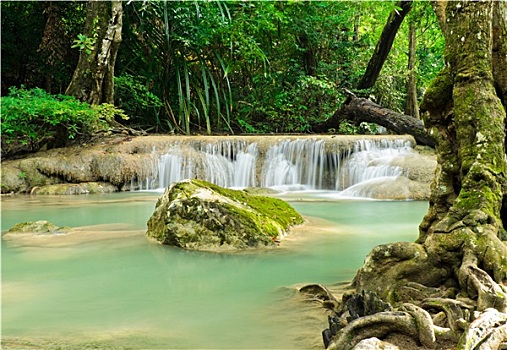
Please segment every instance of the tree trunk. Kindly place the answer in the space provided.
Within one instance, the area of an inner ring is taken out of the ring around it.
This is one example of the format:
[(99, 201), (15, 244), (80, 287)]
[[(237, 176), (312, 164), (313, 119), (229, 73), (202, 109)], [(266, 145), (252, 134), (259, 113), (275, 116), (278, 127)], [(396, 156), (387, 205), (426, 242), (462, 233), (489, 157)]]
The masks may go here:
[[(71, 81), (66, 91), (66, 95), (71, 95), (80, 100), (85, 101), (91, 104), (99, 104), (104, 102), (113, 103), (114, 97), (114, 66), (119, 45), (121, 41), (122, 19), (122, 7), (121, 0), (114, 0), (110, 2), (91, 0), (87, 5), (87, 16), (84, 31), (87, 41), (82, 44), (79, 60)], [(109, 23), (107, 17), (110, 16)]]
[(494, 2), (493, 15), (493, 45), (492, 49), (493, 53), (493, 74), (495, 83), (495, 87), (505, 109), (507, 110), (507, 69), (504, 67), (507, 67), (507, 11), (506, 6), (502, 6), (502, 1)]
[[(347, 319), (346, 299), (330, 320), (330, 328), (326, 333), (329, 349), (353, 348), (363, 334), (385, 338), (392, 330), (392, 324), (402, 324), (404, 328), (394, 328), (427, 348), (441, 348), (443, 343), (455, 342), (455, 349), (494, 349), (507, 342), (507, 246), (503, 220), (507, 168), (504, 145), (506, 112), (499, 95), (497, 77), (506, 70), (507, 66), (494, 67), (494, 50), (495, 46), (494, 21), (495, 11), (506, 11), (507, 2), (475, 1), (448, 2), (446, 8), (446, 66), (427, 91), (421, 105), (425, 124), (434, 138), (438, 162), (437, 174), (432, 189), (429, 209), (420, 226), (420, 234), (416, 243), (396, 243), (374, 247), (352, 283), (356, 291), (371, 290), (398, 309), (394, 312), (379, 313), (360, 322)], [(502, 71), (494, 74), (495, 69)], [(505, 21), (499, 25), (505, 27)]]
[(434, 147), (434, 142), (432, 138), (427, 132), (421, 120), (415, 118), (411, 116), (399, 113), (383, 107), (365, 98), (359, 98), (351, 94), (348, 100), (337, 113), (336, 118), (333, 122), (339, 124), (339, 120), (349, 120), (358, 125), (362, 122), (374, 123), (384, 127), (398, 134), (409, 134), (413, 136), (418, 144)]
[(415, 69), (416, 45), (416, 29), (415, 22), (412, 20), (409, 25), (409, 41), (408, 62), (407, 93), (406, 99), (405, 114), (413, 117), (417, 119), (420, 119), (418, 102), (417, 95), (416, 72)]
[(59, 67), (61, 70), (61, 62), (64, 62), (67, 54), (68, 38), (65, 32), (62, 20), (62, 2), (46, 1), (44, 5), (44, 12), (47, 19), (42, 40), (37, 51), (44, 57), (45, 63), (45, 80), (46, 84), (45, 88), (48, 93), (52, 93), (53, 75), (58, 72)]
[(358, 12), (355, 16), (354, 20), (353, 37), (353, 42), (355, 42), (359, 41), (359, 31), (361, 18), (361, 14), (359, 13)]
[(303, 65), (305, 69), (306, 76), (317, 76), (317, 60), (315, 51), (312, 44), (309, 39), (306, 33), (301, 33), (298, 38), (298, 42), (300, 46), (303, 51), (302, 60), (303, 58)]
[(393, 10), (390, 15), (375, 49), (374, 53), (371, 58), (367, 67), (366, 71), (356, 89), (366, 89), (372, 87), (375, 83), (392, 46), (398, 30), (405, 16), (409, 11), (412, 5), (412, 0), (404, 0), (399, 2), (398, 2), (396, 6), (401, 8), (401, 11)]

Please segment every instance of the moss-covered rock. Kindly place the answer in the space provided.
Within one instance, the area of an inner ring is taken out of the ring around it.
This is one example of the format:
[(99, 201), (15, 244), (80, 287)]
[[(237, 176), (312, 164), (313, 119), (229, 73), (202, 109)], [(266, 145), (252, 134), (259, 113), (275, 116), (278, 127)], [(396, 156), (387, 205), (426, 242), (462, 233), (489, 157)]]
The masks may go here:
[(68, 195), (89, 194), (106, 193), (110, 193), (118, 191), (117, 187), (109, 183), (105, 182), (84, 182), (86, 183), (72, 184), (59, 184), (49, 185), (38, 187), (34, 187), (31, 192), (31, 194), (52, 195)]
[(42, 220), (32, 222), (24, 222), (16, 224), (6, 232), (11, 234), (16, 233), (28, 233), (32, 234), (41, 235), (62, 234), (67, 233), (71, 230), (69, 227), (60, 227), (55, 225), (48, 221)]
[(225, 189), (207, 182), (198, 180), (188, 180), (172, 184), (159, 199), (154, 212), (148, 222), (147, 236), (153, 238), (163, 244), (198, 250), (228, 250), (275, 246), (277, 240), (283, 236), (293, 226), (303, 222), (302, 217), (287, 203), (280, 199), (261, 196), (250, 195), (244, 191)]

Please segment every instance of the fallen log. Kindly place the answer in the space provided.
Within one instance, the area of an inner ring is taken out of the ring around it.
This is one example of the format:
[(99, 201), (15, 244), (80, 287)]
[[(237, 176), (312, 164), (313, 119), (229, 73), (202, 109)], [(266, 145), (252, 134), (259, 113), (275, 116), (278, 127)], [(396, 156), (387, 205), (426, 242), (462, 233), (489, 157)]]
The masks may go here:
[(422, 121), (413, 117), (396, 112), (381, 106), (367, 99), (358, 97), (352, 93), (347, 91), (349, 97), (330, 119), (312, 128), (317, 132), (328, 132), (329, 129), (337, 128), (342, 120), (348, 120), (358, 125), (362, 122), (373, 123), (380, 125), (397, 134), (409, 134), (413, 136), (418, 144), (434, 147), (435, 144), (433, 139), (425, 129)]

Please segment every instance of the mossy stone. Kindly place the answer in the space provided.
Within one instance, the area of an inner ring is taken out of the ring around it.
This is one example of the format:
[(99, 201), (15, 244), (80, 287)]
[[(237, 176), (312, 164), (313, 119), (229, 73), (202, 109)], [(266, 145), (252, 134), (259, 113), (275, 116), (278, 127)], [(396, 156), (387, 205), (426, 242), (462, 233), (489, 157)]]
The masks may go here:
[(68, 233), (71, 229), (68, 227), (59, 227), (48, 221), (42, 220), (32, 222), (24, 222), (16, 224), (8, 230), (8, 233), (22, 233), (43, 234), (61, 234)]
[(226, 189), (201, 180), (188, 180), (172, 184), (167, 188), (164, 194), (157, 202), (156, 208), (148, 223), (147, 236), (153, 238), (163, 244), (172, 245), (184, 248), (200, 250), (228, 250), (275, 246), (277, 240), (287, 233), (291, 226), (302, 223), (303, 219), (289, 204), (280, 199), (268, 197), (251, 195), (243, 191)]

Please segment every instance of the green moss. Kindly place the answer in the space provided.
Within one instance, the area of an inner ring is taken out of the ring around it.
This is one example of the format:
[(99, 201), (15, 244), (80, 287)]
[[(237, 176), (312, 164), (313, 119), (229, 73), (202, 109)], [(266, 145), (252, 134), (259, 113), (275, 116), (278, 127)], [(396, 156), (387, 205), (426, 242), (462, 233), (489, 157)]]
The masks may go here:
[(420, 108), (422, 112), (426, 110), (430, 111), (442, 111), (452, 98), (452, 94), (453, 82), (452, 77), (448, 68), (444, 67), (432, 82), (425, 92)]
[(282, 225), (284, 229), (286, 229), (293, 225), (301, 224), (304, 221), (300, 214), (296, 211), (286, 202), (280, 199), (264, 196), (253, 195), (241, 190), (226, 189), (202, 180), (192, 180), (191, 182), (200, 187), (206, 187), (226, 197), (231, 198), (250, 207), (259, 212), (271, 218)]
[(16, 224), (7, 231), (10, 233), (26, 233), (47, 234), (59, 234), (68, 232), (71, 229), (68, 227), (60, 227), (55, 225), (48, 221), (40, 220), (41, 221), (29, 222), (24, 222)]

